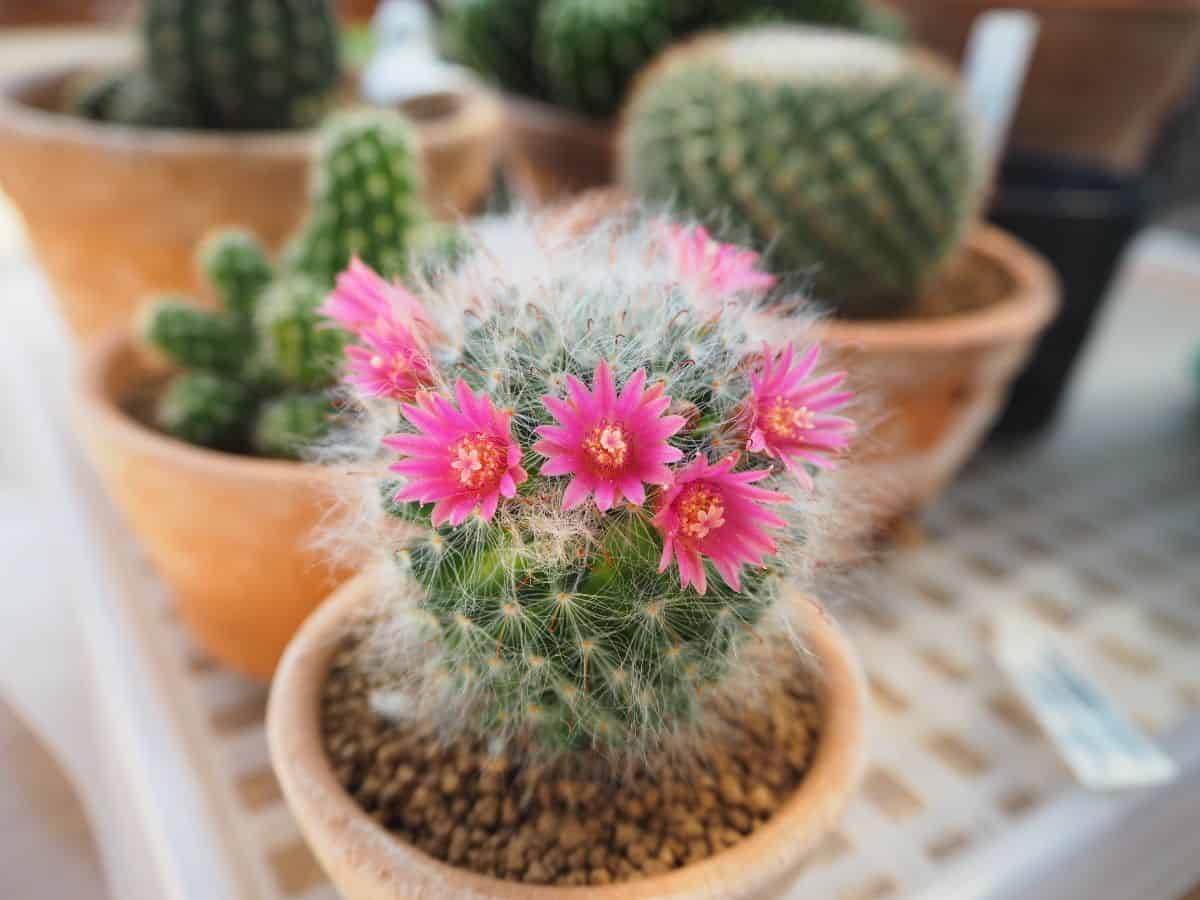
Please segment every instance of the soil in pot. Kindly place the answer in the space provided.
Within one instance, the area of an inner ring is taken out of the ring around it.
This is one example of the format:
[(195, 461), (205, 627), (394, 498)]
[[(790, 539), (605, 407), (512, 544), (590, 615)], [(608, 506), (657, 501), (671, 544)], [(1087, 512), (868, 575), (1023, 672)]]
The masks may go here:
[(348, 639), (334, 659), (321, 699), (321, 735), (338, 780), (364, 811), (401, 840), (440, 860), (491, 877), (530, 884), (599, 885), (658, 875), (699, 861), (734, 845), (767, 821), (803, 781), (812, 763), (822, 718), (811, 676), (801, 669), (757, 711), (729, 702), (713, 708), (722, 721), (722, 739), (702, 760), (650, 759), (622, 767), (618, 778), (597, 755), (581, 754), (556, 768), (515, 765), (519, 749), (502, 758), (488, 753), (480, 740), (438, 743), (432, 727), (385, 718), (371, 707), (370, 681), (358, 665), (358, 646)]

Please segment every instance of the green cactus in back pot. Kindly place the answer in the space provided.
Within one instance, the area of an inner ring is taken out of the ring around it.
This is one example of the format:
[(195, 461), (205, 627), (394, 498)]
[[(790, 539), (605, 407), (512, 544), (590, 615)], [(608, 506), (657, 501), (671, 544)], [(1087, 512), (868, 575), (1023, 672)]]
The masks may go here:
[(629, 105), (623, 149), (623, 178), (640, 196), (675, 203), (766, 252), (773, 271), (812, 273), (818, 298), (834, 302), (841, 314), (858, 317), (901, 313), (955, 251), (979, 205), (982, 184), (968, 117), (956, 77), (931, 58), (876, 39), (818, 29), (770, 27), (702, 39), (669, 53), (645, 78)]
[(160, 427), (183, 440), (213, 448), (296, 458), (330, 431), (341, 415), (328, 394), (337, 378), (347, 334), (331, 325), (317, 312), (337, 277), (356, 253), (391, 273), (405, 272), (412, 261), (426, 276), (452, 268), (462, 255), (461, 238), (452, 226), (431, 223), (419, 198), (412, 137), (402, 118), (394, 112), (357, 113), (329, 124), (313, 169), (313, 204), (308, 221), (276, 268), (257, 239), (248, 232), (232, 229), (217, 234), (199, 250), (200, 265), (219, 300), (218, 310), (203, 309), (185, 300), (162, 298), (145, 307), (139, 319), (140, 340), (182, 373), (173, 378), (162, 397), (155, 420)]
[(539, 96), (541, 85), (533, 59), (534, 27), (544, 0), (452, 0), (446, 7), (442, 28), (443, 39), (448, 54), (508, 91), (529, 96)]
[(327, 108), (339, 77), (339, 50), (337, 20), (331, 0), (146, 0), (143, 24), (147, 72), (177, 102), (188, 104), (207, 127), (239, 129), (276, 129), (313, 125)]

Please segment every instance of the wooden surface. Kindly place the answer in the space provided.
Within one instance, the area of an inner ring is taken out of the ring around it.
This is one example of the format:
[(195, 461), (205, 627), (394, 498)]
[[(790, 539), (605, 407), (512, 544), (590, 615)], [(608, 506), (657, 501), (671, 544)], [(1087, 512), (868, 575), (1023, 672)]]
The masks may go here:
[(89, 826), (72, 787), (48, 753), (6, 704), (0, 703), (0, 836), (0, 897), (27, 900), (101, 900), (108, 897)]

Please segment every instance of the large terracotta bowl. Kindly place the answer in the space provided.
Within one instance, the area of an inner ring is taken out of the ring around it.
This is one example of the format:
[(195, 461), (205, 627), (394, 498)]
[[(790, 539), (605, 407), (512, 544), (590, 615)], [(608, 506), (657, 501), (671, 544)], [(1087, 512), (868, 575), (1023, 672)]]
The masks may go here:
[(610, 185), (615, 178), (617, 123), (588, 119), (542, 102), (509, 95), (504, 100), (508, 124), (508, 168), (518, 191), (526, 201), (535, 206), (552, 203), (581, 192)]
[[(141, 300), (153, 293), (203, 294), (193, 262), (196, 245), (214, 228), (237, 224), (255, 231), (269, 248), (276, 250), (301, 221), (305, 210), (307, 173), (313, 142), (312, 132), (227, 133), (128, 128), (83, 120), (57, 111), (74, 68), (22, 77), (0, 86), (0, 182), (23, 215), (34, 250), (54, 286), (62, 312), (75, 336), (85, 342), (127, 322)], [(439, 215), (448, 218), (477, 209), (488, 190), (503, 138), (499, 102), (480, 90), (418, 101), (413, 111), (426, 172), (425, 195)]]
[(863, 477), (873, 483), (870, 500), (886, 520), (920, 510), (939, 495), (975, 452), (1005, 402), (1010, 386), (1058, 309), (1058, 281), (1047, 263), (1030, 248), (996, 228), (979, 225), (966, 242), (963, 264), (985, 270), (1000, 287), (992, 302), (976, 310), (934, 318), (878, 321), (828, 320), (820, 330), (833, 365), (849, 369), (871, 405), (865, 411), (868, 427), (858, 444)]
[(863, 677), (856, 656), (841, 631), (814, 602), (795, 596), (788, 598), (810, 612), (804, 634), (816, 660), (824, 721), (812, 768), (800, 786), (768, 823), (734, 846), (702, 862), (659, 876), (606, 887), (541, 887), (489, 878), (440, 862), (392, 836), (359, 808), (337, 781), (323, 746), (319, 718), (319, 699), (335, 651), (355, 614), (370, 601), (373, 582), (367, 575), (348, 582), (306, 622), (286, 652), (272, 685), (267, 721), (272, 762), (283, 793), (313, 851), (342, 896), (356, 900), (393, 900), (397, 898), (469, 897), (484, 900), (579, 898), (589, 900), (635, 900), (657, 898), (732, 900), (781, 896), (797, 876), (807, 852), (834, 824), (856, 788), (864, 759), (865, 690)]
[(85, 446), (108, 492), (147, 551), (153, 565), (172, 590), (180, 615), (196, 641), (218, 661), (255, 678), (269, 678), (291, 635), (321, 600), (351, 573), (330, 564), (312, 543), (332, 500), (328, 474), (318, 467), (296, 462), (257, 459), (198, 448), (156, 432), (125, 410), (130, 396), (155, 376), (123, 330), (98, 341), (85, 358), (79, 385), (79, 422)]

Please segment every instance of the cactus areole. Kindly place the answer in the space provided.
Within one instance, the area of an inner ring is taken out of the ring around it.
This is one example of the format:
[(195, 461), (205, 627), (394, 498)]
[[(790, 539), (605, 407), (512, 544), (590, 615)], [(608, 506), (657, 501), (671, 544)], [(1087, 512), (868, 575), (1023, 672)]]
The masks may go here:
[(355, 338), (347, 350), (347, 380), (365, 409), (356, 427), (350, 468), (369, 482), (344, 536), (383, 557), (382, 608), (372, 646), (380, 683), (425, 716), (503, 741), (516, 735), (550, 752), (592, 747), (638, 752), (654, 748), (698, 723), (706, 694), (753, 677), (755, 649), (766, 636), (788, 632), (786, 603), (777, 603), (784, 583), (810, 584), (840, 477), (834, 471), (854, 426), (836, 411), (852, 399), (841, 374), (820, 372), (820, 351), (797, 316), (785, 338), (752, 334), (745, 322), (773, 285), (754, 253), (719, 245), (701, 228), (677, 226), (649, 217), (570, 239), (518, 218), (483, 225), (458, 269), (410, 292), (356, 262), (321, 309)]

